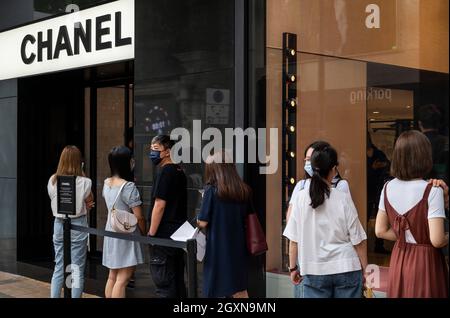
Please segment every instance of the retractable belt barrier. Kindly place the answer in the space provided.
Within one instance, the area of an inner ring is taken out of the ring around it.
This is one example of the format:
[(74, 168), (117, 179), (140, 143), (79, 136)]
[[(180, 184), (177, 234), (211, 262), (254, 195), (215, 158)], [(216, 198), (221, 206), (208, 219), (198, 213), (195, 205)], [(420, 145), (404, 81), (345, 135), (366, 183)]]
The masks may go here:
[[(197, 243), (195, 239), (192, 239), (185, 242), (170, 240), (172, 239), (166, 239), (142, 236), (143, 235), (117, 233), (100, 229), (79, 226), (71, 224), (70, 218), (66, 217), (64, 220), (64, 268), (68, 268), (71, 263), (71, 243), (70, 230), (86, 233), (93, 235), (138, 242), (143, 244), (175, 248), (183, 249), (187, 255), (187, 292), (188, 298), (197, 298), (197, 260), (196, 256), (197, 250)], [(69, 285), (64, 283), (64, 298), (71, 298), (71, 291)]]

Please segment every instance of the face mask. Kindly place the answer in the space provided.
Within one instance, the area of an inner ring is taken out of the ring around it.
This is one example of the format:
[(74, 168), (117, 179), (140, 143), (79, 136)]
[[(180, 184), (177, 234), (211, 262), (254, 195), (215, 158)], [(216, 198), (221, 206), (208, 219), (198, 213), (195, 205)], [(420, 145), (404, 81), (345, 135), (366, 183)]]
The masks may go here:
[(313, 170), (312, 166), (310, 161), (306, 161), (305, 164), (304, 169), (310, 177), (312, 177), (314, 173)]
[(158, 165), (162, 160), (162, 158), (160, 156), (161, 152), (160, 151), (156, 151), (152, 150), (149, 156), (150, 160), (152, 161), (154, 165)]

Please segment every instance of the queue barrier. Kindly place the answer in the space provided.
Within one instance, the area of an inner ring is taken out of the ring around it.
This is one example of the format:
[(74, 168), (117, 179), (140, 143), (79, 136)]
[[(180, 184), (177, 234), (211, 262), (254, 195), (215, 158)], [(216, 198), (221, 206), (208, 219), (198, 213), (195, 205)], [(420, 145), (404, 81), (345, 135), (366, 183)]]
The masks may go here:
[[(71, 230), (98, 236), (108, 237), (130, 241), (138, 242), (147, 245), (159, 246), (183, 249), (187, 255), (187, 260), (186, 264), (187, 270), (187, 294), (188, 298), (197, 298), (197, 259), (196, 255), (197, 251), (197, 243), (195, 239), (192, 239), (185, 242), (170, 240), (172, 239), (166, 239), (142, 236), (142, 235), (118, 233), (94, 228), (72, 225), (70, 218), (66, 217), (64, 219), (64, 235), (63, 239), (64, 255), (64, 267), (66, 270), (71, 263)], [(64, 298), (71, 298), (71, 290), (69, 285), (64, 283)], [(65, 283), (70, 274), (65, 270)]]

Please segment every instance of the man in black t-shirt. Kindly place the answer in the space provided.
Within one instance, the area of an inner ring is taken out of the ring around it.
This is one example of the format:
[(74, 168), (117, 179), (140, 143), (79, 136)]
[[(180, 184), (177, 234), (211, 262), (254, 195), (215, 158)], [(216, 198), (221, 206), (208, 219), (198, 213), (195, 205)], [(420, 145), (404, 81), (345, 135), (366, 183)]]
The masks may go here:
[[(153, 187), (151, 199), (151, 210), (149, 218), (150, 222), (149, 236), (161, 238), (169, 238), (187, 219), (187, 182), (185, 174), (179, 165), (173, 163), (171, 159), (170, 151), (174, 144), (170, 137), (165, 135), (159, 135), (152, 140), (150, 158), (157, 169), (156, 177)], [(186, 290), (184, 280), (184, 251), (180, 249), (170, 248), (158, 246), (150, 246), (150, 269), (152, 277), (156, 286), (156, 291), (157, 295), (163, 298), (182, 298), (186, 296)]]

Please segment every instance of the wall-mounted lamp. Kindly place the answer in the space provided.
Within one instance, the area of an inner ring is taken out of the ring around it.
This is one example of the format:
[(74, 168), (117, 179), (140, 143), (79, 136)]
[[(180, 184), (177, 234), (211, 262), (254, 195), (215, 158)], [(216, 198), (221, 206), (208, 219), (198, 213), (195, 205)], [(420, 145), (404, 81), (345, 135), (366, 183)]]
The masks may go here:
[(297, 76), (294, 74), (287, 74), (287, 81), (290, 83), (295, 83), (297, 80)]
[(297, 53), (295, 49), (291, 48), (287, 48), (286, 51), (288, 55), (294, 57)]

